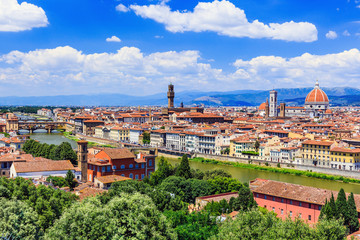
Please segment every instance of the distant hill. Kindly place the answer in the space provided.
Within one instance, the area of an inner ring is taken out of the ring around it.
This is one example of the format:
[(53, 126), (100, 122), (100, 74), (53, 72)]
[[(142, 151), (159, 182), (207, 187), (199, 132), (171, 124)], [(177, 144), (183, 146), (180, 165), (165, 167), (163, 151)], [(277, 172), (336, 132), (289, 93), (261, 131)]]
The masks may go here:
[[(109, 94), (105, 93), (94, 95), (66, 95), (50, 96), (28, 97), (0, 97), (0, 105), (35, 106), (40, 106), (44, 105), (53, 106), (136, 106), (140, 105), (145, 106), (165, 106), (167, 102), (166, 92), (147, 96), (134, 96), (123, 94)], [(269, 90), (235, 90), (237, 91), (219, 92), (208, 92), (192, 91), (176, 92), (175, 97), (175, 105), (179, 106), (181, 101), (188, 106), (193, 106), (203, 104), (207, 106), (257, 106), (266, 101), (269, 96)], [(355, 105), (360, 107), (360, 89), (345, 87), (346, 88), (337, 87), (335, 88), (322, 88), (327, 94), (330, 100), (331, 105), (336, 106)], [(303, 106), (306, 96), (313, 88), (286, 88), (278, 89), (278, 102), (285, 102), (289, 105), (295, 106), (298, 105)]]

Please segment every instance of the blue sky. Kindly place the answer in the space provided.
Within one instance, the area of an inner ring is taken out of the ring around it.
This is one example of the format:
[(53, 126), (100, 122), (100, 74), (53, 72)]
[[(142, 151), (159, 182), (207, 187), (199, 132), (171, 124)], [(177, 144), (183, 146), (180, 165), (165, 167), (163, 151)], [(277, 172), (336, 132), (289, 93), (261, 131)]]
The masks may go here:
[(358, 87), (360, 82), (360, 0), (308, 1), (265, 0), (217, 1), (186, 1), (174, 0), (166, 1), (144, 0), (140, 1), (84, 0), (29, 0), (25, 1), (9, 0), (0, 0), (0, 79), (4, 96), (30, 96), (72, 94), (121, 93), (133, 95), (147, 95), (166, 91), (166, 85), (170, 82), (174, 83), (177, 91), (191, 90), (204, 91), (225, 91), (241, 89), (265, 89), (285, 87), (310, 87), (318, 79), (321, 86)]

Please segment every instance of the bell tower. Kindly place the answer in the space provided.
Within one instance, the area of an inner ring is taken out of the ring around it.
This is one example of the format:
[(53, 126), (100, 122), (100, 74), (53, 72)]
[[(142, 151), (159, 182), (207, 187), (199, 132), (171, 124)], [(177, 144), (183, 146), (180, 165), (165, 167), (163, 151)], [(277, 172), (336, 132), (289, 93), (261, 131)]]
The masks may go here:
[(81, 170), (81, 181), (83, 182), (87, 182), (87, 171), (88, 167), (87, 158), (87, 152), (88, 154), (87, 146), (88, 142), (83, 140), (81, 140), (77, 142), (78, 146), (77, 156), (78, 158), (78, 166)]
[(168, 86), (168, 90), (167, 94), (168, 100), (168, 108), (174, 108), (174, 96), (175, 98), (174, 86), (171, 82)]

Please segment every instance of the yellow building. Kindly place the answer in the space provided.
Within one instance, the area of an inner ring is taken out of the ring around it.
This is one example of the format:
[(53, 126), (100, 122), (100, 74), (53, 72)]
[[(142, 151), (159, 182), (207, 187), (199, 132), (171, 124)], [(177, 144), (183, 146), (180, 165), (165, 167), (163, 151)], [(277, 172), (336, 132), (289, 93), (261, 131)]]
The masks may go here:
[(120, 141), (129, 141), (130, 137), (130, 129), (126, 128), (116, 127), (112, 127), (110, 131), (110, 138), (111, 140)]
[(247, 140), (236, 138), (230, 141), (230, 156), (241, 157), (243, 151), (255, 151), (255, 141)]
[(330, 162), (331, 162), (330, 155), (330, 151), (331, 147), (337, 145), (336, 142), (328, 141), (323, 141), (309, 140), (303, 142), (301, 151), (302, 155), (303, 161), (307, 161), (307, 163), (312, 162), (315, 166), (324, 167), (331, 167)]
[(339, 147), (335, 147), (330, 150), (331, 157), (331, 168), (333, 168), (345, 170), (357, 170), (359, 169), (360, 161), (360, 149), (345, 148)]

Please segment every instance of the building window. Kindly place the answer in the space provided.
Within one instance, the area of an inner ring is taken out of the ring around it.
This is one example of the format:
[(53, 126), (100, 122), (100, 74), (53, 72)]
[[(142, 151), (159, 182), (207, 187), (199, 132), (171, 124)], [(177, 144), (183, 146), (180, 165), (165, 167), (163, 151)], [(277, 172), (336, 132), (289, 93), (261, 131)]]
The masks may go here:
[(290, 200), (290, 204), (292, 205), (292, 200)]
[(131, 172), (129, 175), (129, 178), (133, 179), (133, 174)]
[(144, 168), (144, 163), (142, 163), (141, 166), (141, 168)]
[(290, 217), (292, 217), (292, 211), (290, 211)]
[(302, 202), (299, 202), (299, 206), (302, 206)]
[(284, 199), (282, 197), (281, 202), (284, 203)]
[(120, 175), (123, 177), (125, 177), (125, 175), (123, 174)]
[(320, 206), (318, 206), (318, 210), (321, 210), (322, 207)]
[(299, 214), (299, 218), (302, 218), (302, 214), (300, 212)]
[(139, 168), (139, 164), (137, 164), (136, 163), (135, 168)]
[(125, 165), (121, 165), (121, 169), (125, 169)]
[(275, 207), (274, 208), (273, 206), (272, 211), (275, 212)]
[(268, 196), (264, 195), (264, 199), (267, 199), (267, 197)]
[(110, 172), (111, 170), (111, 166), (107, 166), (107, 172)]
[(135, 179), (138, 179), (139, 177), (139, 175), (135, 175)]
[(281, 209), (281, 213), (283, 216), (283, 209)]
[(308, 215), (308, 219), (310, 222), (311, 219), (311, 215)]
[(107, 168), (103, 167), (102, 168), (102, 172), (105, 172), (105, 169)]
[(141, 179), (145, 178), (144, 177), (144, 174), (141, 174)]
[(272, 200), (275, 201), (275, 197), (272, 197)]
[(259, 196), (258, 192), (256, 195), (257, 199)]
[(129, 168), (133, 168), (133, 164), (131, 164), (130, 163)]
[(311, 208), (311, 204), (309, 202), (309, 208)]
[(152, 166), (152, 160), (150, 158), (149, 162), (149, 166)]

